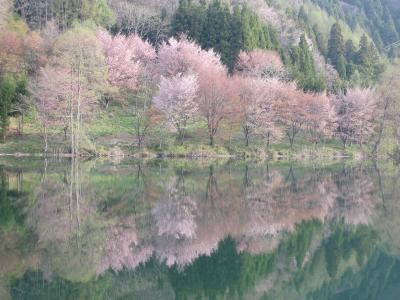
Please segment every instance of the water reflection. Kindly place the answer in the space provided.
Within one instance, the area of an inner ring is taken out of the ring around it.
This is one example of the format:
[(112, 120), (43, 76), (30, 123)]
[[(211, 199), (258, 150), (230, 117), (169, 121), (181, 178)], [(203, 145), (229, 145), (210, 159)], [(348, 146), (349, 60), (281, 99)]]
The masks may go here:
[(19, 160), (2, 162), (0, 173), (0, 299), (186, 299), (190, 298), (221, 299), (374, 299), (383, 292), (389, 300), (400, 281), (400, 243), (399, 237), (398, 171), (394, 168), (375, 164), (314, 166), (308, 167), (284, 163), (272, 165), (237, 161), (208, 165), (200, 161), (160, 161), (142, 162), (130, 161), (117, 163), (71, 160), (61, 161)]

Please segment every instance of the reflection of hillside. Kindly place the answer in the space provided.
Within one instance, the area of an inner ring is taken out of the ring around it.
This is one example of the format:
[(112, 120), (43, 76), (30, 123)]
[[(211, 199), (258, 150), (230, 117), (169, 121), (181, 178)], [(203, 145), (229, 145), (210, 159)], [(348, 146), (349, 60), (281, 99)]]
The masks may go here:
[[(372, 236), (350, 229), (354, 226), (373, 224), (382, 204), (372, 174), (358, 167), (333, 172), (321, 169), (271, 168), (267, 166), (226, 166), (203, 168), (187, 168), (171, 166), (167, 164), (153, 165), (92, 166), (89, 170), (74, 162), (34, 182), (20, 182), (14, 173), (7, 173), (14, 185), (26, 189), (29, 195), (21, 209), (19, 214), (24, 215), (20, 225), (31, 231), (32, 253), (17, 254), (32, 262), (22, 269), (38, 268), (46, 279), (58, 277), (76, 282), (86, 282), (94, 280), (98, 276), (107, 276), (109, 269), (118, 272), (138, 270), (152, 263), (163, 265), (173, 270), (176, 280), (182, 280), (182, 271), (189, 272), (190, 268), (204, 268), (203, 264), (214, 264), (215, 255), (226, 255), (220, 253), (221, 242), (228, 237), (233, 241), (226, 250), (234, 257), (238, 256), (239, 271), (249, 275), (253, 286), (259, 286), (259, 290), (266, 293), (295, 279), (293, 274), (301, 273), (312, 265), (322, 273), (313, 277), (317, 281), (312, 290), (339, 276), (349, 267), (356, 269), (363, 266), (370, 253), (364, 254), (355, 246)], [(337, 226), (349, 227), (336, 236)], [(350, 249), (348, 254), (340, 252), (345, 245)], [(243, 278), (233, 278), (237, 284), (243, 284)], [(7, 248), (3, 248), (0, 255), (8, 255)], [(27, 174), (23, 177), (33, 181), (34, 176)], [(10, 243), (13, 248), (23, 246)], [(227, 271), (232, 272), (228, 262)]]
[(391, 255), (400, 256), (400, 213), (400, 186), (399, 182), (400, 174), (398, 169), (387, 168), (383, 169), (384, 165), (380, 167), (386, 172), (379, 171), (383, 174), (381, 180), (382, 184), (380, 194), (383, 199), (380, 210), (373, 216), (373, 223), (381, 238), (387, 252)]

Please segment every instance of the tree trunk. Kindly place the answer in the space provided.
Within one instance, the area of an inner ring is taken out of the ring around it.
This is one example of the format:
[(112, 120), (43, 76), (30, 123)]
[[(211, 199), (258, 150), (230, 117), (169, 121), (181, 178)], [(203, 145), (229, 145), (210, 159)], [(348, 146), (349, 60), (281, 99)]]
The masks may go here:
[(45, 145), (44, 152), (47, 153), (48, 151), (48, 138), (47, 127), (45, 124), (44, 131), (44, 139)]
[(76, 121), (77, 123), (76, 128), (76, 132), (75, 137), (76, 135), (75, 144), (75, 151), (76, 155), (79, 155), (79, 147), (81, 132), (80, 133), (81, 128), (80, 124), (81, 120), (81, 77), (80, 62), (79, 60), (78, 69), (78, 75), (77, 102), (77, 110)]
[(249, 146), (249, 142), (250, 136), (249, 138), (250, 132), (249, 128), (247, 128), (246, 126), (244, 127), (243, 128), (245, 139), (245, 146), (247, 147)]
[(74, 118), (73, 99), (73, 77), (72, 79), (73, 75), (72, 68), (71, 66), (71, 86), (70, 104), (69, 102), (70, 106), (70, 117), (71, 143), (70, 148), (71, 146), (71, 155), (74, 156), (75, 156), (75, 146), (74, 141), (75, 137), (74, 122)]
[(185, 134), (185, 130), (184, 129), (180, 129), (178, 130), (179, 136), (180, 145), (183, 145), (184, 141)]

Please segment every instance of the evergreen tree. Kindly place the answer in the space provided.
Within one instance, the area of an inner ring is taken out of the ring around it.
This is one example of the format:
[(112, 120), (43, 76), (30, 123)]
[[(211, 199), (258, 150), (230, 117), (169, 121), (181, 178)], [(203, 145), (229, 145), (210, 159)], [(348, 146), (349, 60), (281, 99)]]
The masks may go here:
[(315, 39), (318, 49), (321, 53), (324, 56), (328, 55), (327, 54), (326, 44), (325, 39), (323, 35), (320, 31), (317, 25), (314, 25), (312, 29), (313, 33), (314, 33)]
[(17, 86), (13, 77), (7, 75), (1, 80), (0, 85), (0, 111), (1, 133), (1, 139), (4, 143), (9, 124), (9, 115), (11, 108), (11, 106), (15, 99), (16, 95)]
[(360, 40), (359, 49), (359, 50), (357, 53), (356, 60), (357, 64), (361, 65), (365, 65), (368, 64), (369, 58), (369, 54), (370, 52), (368, 39), (366, 35), (364, 34)]
[(346, 41), (345, 48), (345, 57), (348, 62), (354, 62), (356, 52), (355, 47), (352, 40), (350, 39)]
[(308, 17), (305, 11), (305, 9), (303, 5), (302, 5), (299, 11), (298, 16), (298, 21), (304, 26), (302, 27), (306, 27), (308, 23)]
[(244, 5), (243, 7), (235, 6), (232, 11), (228, 5), (220, 0), (215, 0), (208, 5), (205, 1), (198, 4), (188, 0), (181, 0), (178, 8), (173, 18), (171, 25), (171, 34), (178, 37), (180, 34), (184, 33), (201, 45), (203, 48), (208, 49), (212, 48), (221, 55), (221, 59), (228, 67), (231, 72), (233, 69), (240, 50), (250, 51), (257, 48), (266, 49), (279, 49), (279, 39), (276, 33), (270, 26), (263, 24), (260, 18)]
[(344, 57), (345, 51), (345, 47), (340, 25), (339, 23), (335, 23), (331, 28), (330, 37), (328, 43), (328, 58), (331, 63), (336, 69), (342, 78), (346, 77), (346, 61)]
[(383, 72), (383, 64), (380, 63), (380, 59), (379, 54), (376, 48), (373, 43), (374, 42), (369, 42), (367, 36), (363, 35), (360, 41), (359, 49), (356, 55), (355, 63), (356, 63), (362, 79), (362, 84), (366, 86), (370, 85), (374, 82), (378, 80), (379, 75)]
[(305, 91), (312, 91), (319, 92), (325, 89), (325, 81), (316, 71), (312, 54), (310, 50), (304, 34), (303, 34), (300, 39), (299, 45), (292, 48), (290, 52), (290, 62), (294, 75), (298, 82), (301, 88)]

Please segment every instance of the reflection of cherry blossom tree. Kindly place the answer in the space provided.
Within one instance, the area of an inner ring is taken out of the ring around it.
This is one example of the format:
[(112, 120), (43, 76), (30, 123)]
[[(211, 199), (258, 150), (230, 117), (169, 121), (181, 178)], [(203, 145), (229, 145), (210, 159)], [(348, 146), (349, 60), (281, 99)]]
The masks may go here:
[(328, 178), (319, 181), (315, 184), (311, 183), (309, 178), (303, 178), (296, 183), (297, 188), (293, 191), (290, 187), (291, 183), (286, 181), (277, 171), (272, 173), (262, 176), (253, 179), (251, 184), (247, 187), (245, 193), (246, 201), (249, 217), (249, 221), (246, 225), (245, 232), (246, 236), (262, 236), (275, 235), (281, 232), (293, 230), (295, 225), (305, 220), (318, 219), (322, 221), (326, 217), (336, 198), (336, 190), (331, 180)]
[(37, 200), (27, 213), (27, 222), (31, 228), (33, 228), (38, 236), (39, 243), (43, 243), (55, 241), (65, 241), (72, 237), (77, 230), (78, 225), (75, 221), (76, 210), (70, 205), (71, 203), (67, 201), (68, 190), (68, 186), (59, 181), (47, 180), (40, 185), (37, 191)]
[(368, 224), (371, 222), (371, 218), (377, 207), (379, 199), (376, 195), (376, 189), (373, 182), (366, 173), (361, 170), (356, 169), (349, 173), (345, 170), (340, 174), (341, 178), (337, 180), (337, 185), (340, 192), (334, 207), (332, 218), (345, 221), (345, 223), (357, 225), (362, 224)]
[(184, 188), (180, 187), (179, 185), (173, 184), (169, 186), (166, 192), (165, 198), (161, 198), (154, 208), (152, 212), (155, 217), (158, 229), (158, 235), (168, 235), (177, 239), (194, 238), (197, 226), (195, 220), (196, 204), (186, 192)]
[[(249, 165), (244, 175), (242, 168), (211, 167), (207, 173), (204, 169), (182, 173), (178, 179), (174, 172), (162, 174), (169, 184), (159, 184), (159, 169), (147, 169), (145, 187), (139, 189), (135, 186), (114, 196), (123, 199), (116, 204), (111, 202), (105, 211), (101, 201), (109, 198), (112, 194), (98, 195), (99, 187), (86, 177), (72, 179), (81, 181), (80, 185), (71, 181), (66, 173), (62, 179), (47, 176), (35, 191), (36, 202), (26, 206), (26, 222), (39, 239), (35, 245), (38, 255), (38, 267), (49, 279), (54, 274), (70, 279), (90, 279), (110, 269), (117, 272), (124, 269), (133, 270), (153, 257), (161, 263), (182, 269), (200, 257), (212, 255), (218, 248), (220, 242), (230, 235), (237, 243), (237, 252), (264, 253), (276, 250), (284, 237), (297, 232), (299, 224), (306, 224), (314, 220), (327, 224), (327, 228), (338, 219), (346, 224), (369, 224), (377, 206), (373, 181), (364, 170), (354, 168), (338, 174), (326, 173), (326, 169), (301, 170), (302, 177), (294, 166), (289, 172), (266, 167)], [(114, 165), (96, 169), (102, 173), (112, 172), (113, 176), (136, 176), (132, 169)], [(134, 198), (144, 200), (134, 203), (140, 205), (140, 210), (128, 210), (127, 198), (132, 199), (132, 192), (137, 193)], [(322, 240), (318, 238), (312, 240), (302, 262), (306, 261)], [(81, 192), (78, 201), (69, 201), (70, 183)], [(142, 172), (143, 165), (137, 173)]]
[(134, 217), (130, 216), (124, 220), (119, 224), (111, 226), (107, 231), (105, 253), (102, 259), (101, 264), (98, 270), (98, 274), (102, 274), (110, 268), (115, 271), (121, 271), (124, 267), (133, 270), (141, 263), (146, 262), (151, 256), (154, 250), (150, 247), (145, 247), (141, 248), (139, 245), (138, 233), (135, 224)]

